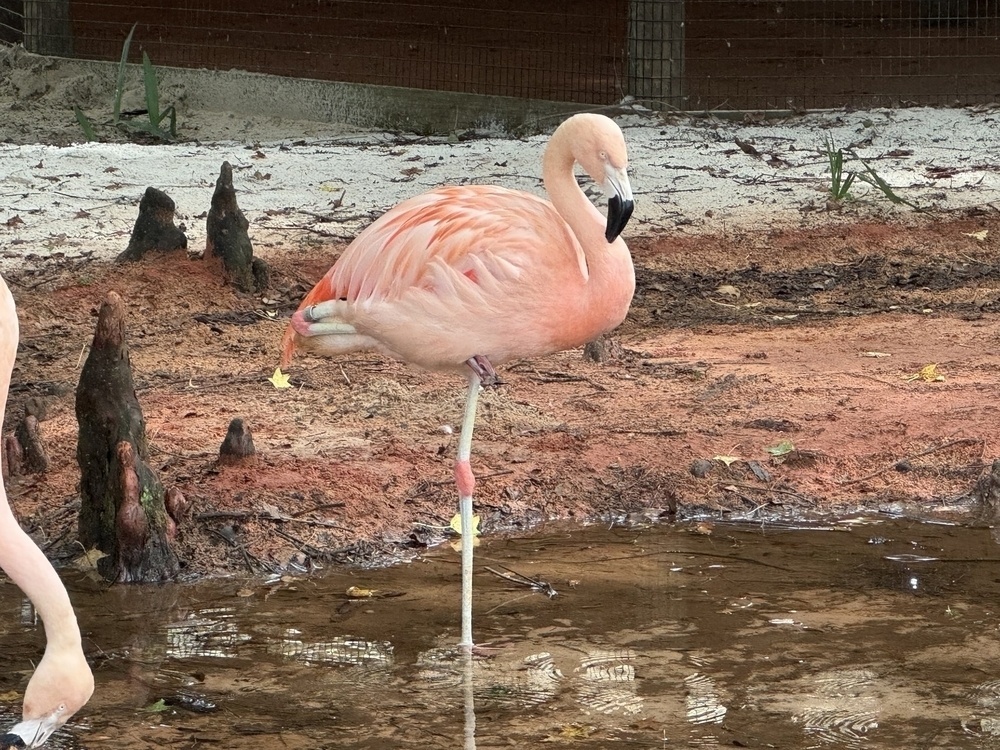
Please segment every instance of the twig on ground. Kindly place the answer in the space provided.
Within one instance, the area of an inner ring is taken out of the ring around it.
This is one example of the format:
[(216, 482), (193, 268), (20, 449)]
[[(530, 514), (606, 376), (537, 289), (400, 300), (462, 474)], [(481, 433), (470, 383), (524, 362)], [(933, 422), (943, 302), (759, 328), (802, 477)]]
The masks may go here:
[(983, 438), (960, 438), (960, 439), (949, 441), (909, 456), (896, 460), (892, 464), (864, 477), (840, 482), (840, 486), (845, 486), (869, 480), (879, 476), (893, 469), (902, 462), (908, 461), (928, 455), (935, 452), (959, 445), (974, 444), (984, 445)]
[(545, 594), (550, 598), (556, 597), (558, 593), (551, 584), (538, 578), (531, 578), (517, 572), (505, 566), (499, 566), (506, 572), (502, 572), (487, 566), (485, 569), (489, 572), (513, 584), (526, 587), (534, 591)]

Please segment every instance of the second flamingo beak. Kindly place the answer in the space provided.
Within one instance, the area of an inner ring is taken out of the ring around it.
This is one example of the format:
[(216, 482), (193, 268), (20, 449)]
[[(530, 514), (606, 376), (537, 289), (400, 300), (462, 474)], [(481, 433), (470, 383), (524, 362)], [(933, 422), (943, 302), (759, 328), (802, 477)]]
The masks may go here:
[(634, 203), (629, 179), (624, 169), (619, 170), (609, 169), (607, 173), (604, 188), (609, 201), (605, 237), (609, 243), (614, 242), (624, 229), (633, 213)]
[(21, 721), (0, 738), (0, 748), (38, 748), (66, 721), (62, 716), (64, 710), (60, 707), (48, 715), (40, 718)]

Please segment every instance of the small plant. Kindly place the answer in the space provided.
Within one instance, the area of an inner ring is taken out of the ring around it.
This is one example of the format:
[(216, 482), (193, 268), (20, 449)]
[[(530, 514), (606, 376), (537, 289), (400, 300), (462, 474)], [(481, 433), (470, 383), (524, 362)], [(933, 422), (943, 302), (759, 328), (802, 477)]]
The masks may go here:
[[(146, 109), (129, 112), (121, 112), (129, 52), (136, 25), (134, 24), (125, 40), (118, 67), (113, 105), (112, 119), (109, 124), (122, 129), (131, 134), (142, 132), (162, 140), (170, 140), (176, 137), (176, 108), (172, 105), (161, 112), (156, 72), (147, 53), (143, 50), (143, 78)], [(78, 107), (74, 107), (74, 113), (88, 141), (98, 140), (96, 129), (91, 121)], [(148, 117), (147, 121), (132, 120), (131, 117), (144, 114)], [(165, 130), (163, 126), (165, 120), (169, 127)]]
[(830, 194), (833, 199), (839, 202), (847, 198), (851, 187), (857, 175), (853, 172), (849, 172), (845, 177), (843, 172), (844, 158), (843, 150), (839, 148), (834, 150), (833, 141), (828, 137), (826, 141), (826, 149), (825, 153), (828, 158), (831, 176)]
[(828, 137), (825, 142), (825, 154), (829, 162), (831, 177), (829, 193), (833, 199), (839, 202), (849, 197), (849, 191), (856, 180), (867, 184), (880, 192), (893, 203), (906, 205), (917, 211), (925, 210), (896, 194), (889, 184), (881, 177), (871, 165), (861, 159), (857, 159), (864, 168), (864, 172), (844, 171), (845, 156), (842, 148), (834, 148), (833, 141)]

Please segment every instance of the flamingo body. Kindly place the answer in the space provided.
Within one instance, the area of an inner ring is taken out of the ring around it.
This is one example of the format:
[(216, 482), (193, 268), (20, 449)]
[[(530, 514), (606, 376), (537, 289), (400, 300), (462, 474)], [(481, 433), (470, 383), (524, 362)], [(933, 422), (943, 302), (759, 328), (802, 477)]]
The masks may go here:
[[(636, 280), (629, 250), (619, 235), (633, 211), (624, 138), (618, 126), (606, 116), (583, 114), (569, 118), (555, 131), (545, 151), (542, 176), (551, 201), (523, 192), (487, 185), (450, 186), (433, 190), (400, 203), (362, 232), (303, 300), (284, 335), (282, 361), (286, 365), (297, 347), (330, 356), (370, 348), (431, 370), (468, 370), (470, 384), (455, 470), (465, 530), (470, 528), (474, 478), (468, 463), (479, 385), (496, 383), (495, 364), (545, 355), (585, 344), (615, 327), (626, 317)], [(572, 169), (577, 162), (610, 196), (607, 219), (597, 210), (578, 186)], [(471, 646), (471, 544), (463, 544), (463, 646)]]
[(440, 188), (400, 203), (363, 232), (302, 302), (301, 309), (323, 302), (333, 302), (329, 316), (354, 328), (354, 335), (339, 333), (310, 337), (300, 324), (292, 328), (293, 344), (322, 354), (337, 354), (360, 349), (375, 349), (428, 369), (460, 369), (469, 358), (481, 354), (497, 365), (514, 359), (531, 358), (581, 345), (616, 327), (625, 318), (634, 289), (634, 277), (627, 251), (618, 259), (621, 267), (616, 287), (596, 289), (591, 283), (587, 257), (577, 237), (551, 204), (531, 194), (498, 187), (478, 185)]

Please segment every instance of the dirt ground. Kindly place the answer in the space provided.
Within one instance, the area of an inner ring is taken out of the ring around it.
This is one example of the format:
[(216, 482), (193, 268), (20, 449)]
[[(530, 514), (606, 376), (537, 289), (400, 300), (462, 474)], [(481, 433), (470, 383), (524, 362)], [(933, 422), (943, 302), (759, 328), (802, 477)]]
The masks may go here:
[[(520, 533), (543, 519), (571, 517), (582, 520), (731, 514), (756, 519), (864, 510), (932, 514), (962, 509), (982, 471), (998, 453), (1000, 267), (996, 264), (1000, 214), (976, 209), (897, 223), (841, 223), (836, 214), (821, 228), (630, 237), (639, 282), (631, 314), (608, 344), (609, 359), (598, 364), (573, 351), (503, 369), (504, 386), (484, 394), (475, 439), (472, 465), (479, 478), (477, 504), (485, 533)], [(326, 270), (343, 246), (299, 242), (257, 249), (272, 266), (272, 286), (265, 299), (240, 296), (218, 281), (198, 258), (174, 257), (121, 266), (76, 260), (6, 275), (19, 307), (22, 337), (7, 416), (8, 431), (30, 397), (47, 405), (42, 429), (53, 467), (47, 474), (12, 478), (8, 486), (19, 519), (54, 557), (75, 558), (78, 479), (74, 390), (103, 298), (112, 289), (124, 297), (133, 371), (151, 442), (150, 462), (167, 486), (177, 486), (194, 504), (177, 540), (190, 573), (281, 570), (289, 565), (377, 559), (441, 540), (457, 504), (450, 473), (465, 386), (459, 377), (424, 372), (374, 355), (332, 361), (300, 356), (290, 369), (292, 388), (280, 390), (270, 384), (286, 319), (307, 288)], [(246, 467), (220, 466), (215, 459), (231, 418), (244, 417), (259, 453)], [(917, 377), (931, 363), (942, 380)]]

